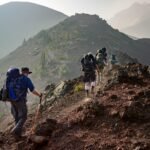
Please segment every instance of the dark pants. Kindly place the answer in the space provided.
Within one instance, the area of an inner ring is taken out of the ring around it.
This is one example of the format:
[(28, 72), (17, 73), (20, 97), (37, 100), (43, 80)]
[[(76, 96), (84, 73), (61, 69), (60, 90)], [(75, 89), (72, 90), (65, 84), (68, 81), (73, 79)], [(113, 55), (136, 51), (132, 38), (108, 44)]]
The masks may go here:
[(96, 80), (96, 76), (95, 71), (90, 71), (92, 72), (84, 72), (84, 80), (83, 78), (84, 82), (94, 82)]
[(12, 131), (14, 133), (17, 135), (21, 136), (22, 132), (22, 129), (24, 124), (27, 119), (27, 109), (26, 100), (22, 100), (15, 102), (11, 102), (11, 112), (15, 120), (15, 126)]

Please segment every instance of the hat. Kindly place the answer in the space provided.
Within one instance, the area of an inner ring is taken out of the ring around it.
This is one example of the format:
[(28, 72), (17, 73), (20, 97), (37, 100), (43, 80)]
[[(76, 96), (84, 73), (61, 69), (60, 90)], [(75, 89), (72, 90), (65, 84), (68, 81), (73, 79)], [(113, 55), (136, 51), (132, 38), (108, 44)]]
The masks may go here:
[(20, 69), (22, 70), (20, 71), (30, 74), (32, 73), (29, 69), (28, 67), (24, 67)]

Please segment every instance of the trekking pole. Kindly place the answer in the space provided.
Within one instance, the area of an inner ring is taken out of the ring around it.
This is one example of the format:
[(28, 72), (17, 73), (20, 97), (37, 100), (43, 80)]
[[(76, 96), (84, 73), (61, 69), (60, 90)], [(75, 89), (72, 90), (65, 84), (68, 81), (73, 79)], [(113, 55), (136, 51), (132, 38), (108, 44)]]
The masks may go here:
[(30, 135), (29, 136), (33, 134), (35, 130), (36, 125), (35, 127), (35, 125), (39, 117), (41, 109), (42, 96), (41, 95), (39, 103), (36, 110), (35, 117), (34, 116), (32, 127), (29, 133)]

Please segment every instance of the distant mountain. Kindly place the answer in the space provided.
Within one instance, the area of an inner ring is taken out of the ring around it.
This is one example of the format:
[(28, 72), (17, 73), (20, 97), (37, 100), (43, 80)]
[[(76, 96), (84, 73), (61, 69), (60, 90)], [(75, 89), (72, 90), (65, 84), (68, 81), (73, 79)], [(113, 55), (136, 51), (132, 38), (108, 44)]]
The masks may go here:
[(110, 24), (115, 28), (116, 28), (125, 33), (133, 36), (142, 38), (145, 37), (150, 38), (150, 14), (150, 3), (142, 3), (144, 4), (135, 3), (129, 8), (120, 12), (110, 20), (109, 21)]
[(31, 3), (23, 2), (13, 2), (2, 5), (0, 5), (0, 58), (5, 55), (17, 48), (18, 46), (22, 44), (22, 42), (37, 34), (40, 30), (47, 29), (51, 27), (64, 20), (64, 19), (68, 17), (62, 13), (56, 11), (52, 9), (46, 7)]
[(54, 27), (48, 30), (44, 30), (39, 33), (34, 37), (25, 42), (18, 48), (13, 52), (6, 57), (0, 60), (0, 66), (1, 70), (5, 71), (11, 66), (27, 66), (31, 67), (34, 73), (35, 78), (41, 76), (44, 80), (46, 76), (50, 80), (54, 82), (60, 79), (67, 79), (75, 77), (81, 74), (80, 67), (80, 60), (84, 54), (90, 51), (95, 54), (97, 49), (104, 47), (106, 47), (109, 55), (112, 54), (116, 54), (119, 61), (122, 64), (136, 61), (131, 58), (137, 58), (141, 62), (146, 64), (150, 64), (150, 58), (149, 60), (150, 53), (149, 49), (150, 45), (150, 40), (134, 40), (130, 38), (124, 34), (119, 32), (118, 30), (114, 30), (111, 26), (108, 25), (106, 21), (101, 19), (97, 15), (77, 14), (76, 15), (68, 18)]

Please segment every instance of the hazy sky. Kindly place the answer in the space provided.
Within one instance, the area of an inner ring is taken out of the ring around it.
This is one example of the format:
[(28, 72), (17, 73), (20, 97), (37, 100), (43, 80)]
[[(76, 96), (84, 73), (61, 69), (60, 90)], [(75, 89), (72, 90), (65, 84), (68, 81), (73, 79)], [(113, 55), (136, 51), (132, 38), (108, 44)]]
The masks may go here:
[(97, 14), (101, 17), (105, 19), (108, 19), (115, 15), (117, 12), (130, 6), (134, 3), (137, 2), (143, 3), (144, 2), (149, 2), (150, 4), (150, 0), (0, 0), (0, 5), (8, 2), (17, 1), (26, 1), (40, 4), (62, 12), (70, 16), (76, 13), (82, 13)]

